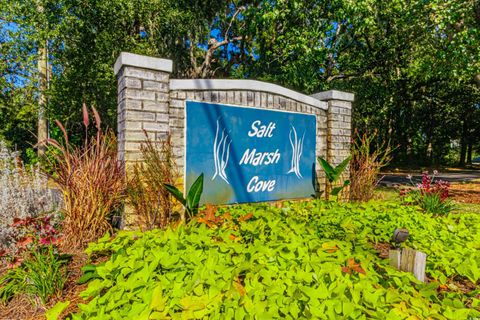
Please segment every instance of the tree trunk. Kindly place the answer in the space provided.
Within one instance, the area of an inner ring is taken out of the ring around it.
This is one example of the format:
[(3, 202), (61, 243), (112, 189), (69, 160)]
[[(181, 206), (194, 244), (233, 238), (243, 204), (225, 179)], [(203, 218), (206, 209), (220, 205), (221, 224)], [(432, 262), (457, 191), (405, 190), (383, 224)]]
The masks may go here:
[[(46, 140), (48, 137), (48, 126), (46, 116), (46, 107), (47, 103), (46, 92), (48, 84), (48, 63), (47, 40), (39, 41), (38, 54), (38, 61), (37, 65), (38, 69), (38, 88), (39, 92), (38, 103), (38, 117), (37, 138), (38, 156), (44, 156), (46, 149)], [(43, 5), (39, 2), (37, 2), (37, 10), (39, 15), (44, 15), (44, 9)], [(39, 29), (45, 28), (41, 23), (36, 27)]]
[(467, 150), (466, 164), (471, 165), (472, 163), (472, 156), (473, 142), (471, 140), (473, 139), (469, 139)]
[(460, 153), (459, 166), (461, 167), (465, 166), (466, 161), (467, 145), (467, 137), (466, 137), (468, 132), (467, 123), (467, 122), (464, 118), (462, 126), (462, 131), (460, 143), (461, 148)]
[(38, 63), (39, 87), (38, 110), (38, 127), (37, 129), (38, 155), (42, 157), (45, 153), (46, 147), (46, 140), (48, 137), (48, 131), (46, 115), (46, 107), (47, 101), (45, 92), (47, 88), (47, 75), (48, 71), (47, 50), (45, 44), (40, 44), (38, 51)]

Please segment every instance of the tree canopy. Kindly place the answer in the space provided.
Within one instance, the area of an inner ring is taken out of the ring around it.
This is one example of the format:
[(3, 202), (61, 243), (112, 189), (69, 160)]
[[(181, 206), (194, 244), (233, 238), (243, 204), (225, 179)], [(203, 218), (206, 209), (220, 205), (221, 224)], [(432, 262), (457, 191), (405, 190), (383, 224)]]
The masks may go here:
[(79, 115), (82, 102), (95, 105), (110, 126), (116, 126), (116, 82), (112, 67), (121, 50), (172, 59), (174, 63), (174, 76), (184, 78), (248, 78), (274, 82), (308, 94), (329, 89), (352, 91), (357, 95), (354, 104), (354, 125), (360, 131), (379, 131), (379, 139), (390, 140), (396, 147), (395, 162), (435, 164), (456, 160), (464, 165), (480, 147), (480, 2), (473, 0), (360, 0), (301, 1), (297, 0), (250, 1), (160, 0), (91, 0), (39, 0), (35, 2), (20, 0), (0, 0), (0, 82), (2, 89), (0, 96), (0, 138), (24, 148), (34, 142), (35, 122), (39, 86), (36, 65), (38, 46), (46, 45), (51, 69), (50, 84), (47, 91), (49, 119), (61, 119), (71, 129), (80, 132)]

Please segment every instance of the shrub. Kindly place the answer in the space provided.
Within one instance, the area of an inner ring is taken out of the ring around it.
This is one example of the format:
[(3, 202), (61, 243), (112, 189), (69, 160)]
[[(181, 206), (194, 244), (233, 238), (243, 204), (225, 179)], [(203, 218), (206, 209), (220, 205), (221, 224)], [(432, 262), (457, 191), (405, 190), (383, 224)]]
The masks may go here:
[(375, 188), (378, 184), (379, 180), (378, 177), (380, 170), (390, 162), (392, 158), (391, 154), (392, 150), (389, 144), (387, 143), (378, 144), (374, 146), (374, 142), (378, 136), (376, 131), (372, 134), (365, 133), (361, 135), (357, 133), (357, 138), (353, 144), (351, 152), (352, 154), (352, 159), (350, 163), (351, 182), (350, 191), (351, 200), (367, 202), (373, 198)]
[(43, 174), (38, 166), (27, 167), (23, 163), (16, 152), (10, 152), (3, 141), (0, 141), (0, 251), (15, 251), (17, 241), (24, 235), (21, 230), (12, 226), (14, 219), (34, 218), (43, 213), (51, 212), (61, 206), (61, 197), (55, 191), (48, 187), (48, 180), (47, 176)]
[(163, 186), (164, 183), (173, 184), (178, 178), (178, 171), (173, 156), (170, 136), (158, 144), (149, 139), (146, 134), (147, 140), (141, 147), (143, 162), (134, 164), (132, 171), (129, 175), (127, 186), (127, 201), (133, 214), (137, 217), (140, 228), (148, 230), (159, 227), (162, 228), (166, 227), (172, 220), (172, 208), (171, 199), (168, 192)]
[(12, 249), (0, 250), (0, 259), (6, 262), (7, 266), (11, 268), (15, 267), (21, 264), (30, 251), (45, 246), (56, 244), (61, 240), (61, 237), (58, 230), (59, 227), (58, 222), (54, 215), (44, 215), (37, 217), (28, 217), (23, 219), (15, 218), (11, 227), (17, 235), (23, 235), (16, 242), (14, 247)]
[(76, 247), (80, 247), (89, 242), (95, 240), (111, 228), (109, 221), (114, 211), (119, 210), (122, 202), (124, 189), (124, 173), (123, 166), (117, 159), (116, 139), (112, 131), (103, 132), (101, 128), (101, 120), (96, 110), (92, 106), (96, 128), (96, 135), (89, 137), (87, 133), (89, 128), (89, 117), (87, 109), (84, 104), (83, 109), (83, 122), (86, 132), (83, 145), (77, 147), (69, 142), (68, 135), (62, 124), (57, 121), (57, 125), (63, 132), (65, 143), (61, 144), (57, 141), (50, 138), (47, 142), (59, 152), (54, 153), (54, 159), (50, 166), (55, 170), (52, 178), (62, 191), (65, 205), (63, 230), (67, 243)]
[(412, 176), (408, 176), (414, 188), (407, 189), (403, 189), (400, 191), (400, 195), (404, 204), (413, 204), (418, 205), (426, 212), (439, 215), (446, 215), (454, 209), (453, 203), (448, 199), (449, 195), (450, 183), (442, 180), (435, 180), (436, 170), (432, 176), (430, 176), (427, 171), (422, 174), (422, 182), (415, 185), (412, 180)]

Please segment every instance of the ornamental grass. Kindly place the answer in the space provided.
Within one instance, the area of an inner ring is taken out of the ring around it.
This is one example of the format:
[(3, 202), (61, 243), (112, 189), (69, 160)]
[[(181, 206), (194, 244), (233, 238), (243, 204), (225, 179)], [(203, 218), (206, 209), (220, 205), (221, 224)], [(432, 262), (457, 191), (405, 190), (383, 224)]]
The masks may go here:
[(350, 165), (351, 180), (350, 193), (351, 200), (365, 202), (371, 200), (374, 195), (374, 191), (381, 179), (379, 180), (378, 176), (382, 168), (389, 164), (392, 158), (392, 149), (389, 143), (376, 144), (375, 142), (379, 136), (376, 130), (373, 134), (365, 133), (361, 135), (357, 132), (357, 138), (354, 142), (351, 150), (352, 158)]
[(101, 119), (96, 109), (92, 106), (92, 112), (95, 120), (96, 134), (90, 138), (88, 134), (90, 121), (87, 107), (83, 104), (83, 123), (85, 127), (85, 138), (82, 146), (77, 146), (69, 142), (67, 131), (59, 121), (55, 122), (63, 133), (64, 144), (52, 139), (48, 139), (48, 144), (56, 150), (50, 164), (55, 169), (51, 177), (56, 183), (63, 194), (64, 200), (64, 214), (65, 218), (63, 228), (66, 246), (81, 247), (88, 243), (95, 240), (111, 229), (110, 221), (114, 212), (120, 210), (124, 191), (124, 171), (123, 166), (117, 159), (116, 139), (112, 131), (108, 130), (104, 133), (101, 128)]
[(165, 140), (158, 142), (152, 141), (145, 132), (146, 138), (146, 142), (142, 144), (141, 149), (142, 157), (144, 161), (135, 164), (127, 182), (127, 202), (133, 214), (137, 219), (136, 223), (141, 230), (150, 230), (154, 228), (165, 228), (171, 223), (173, 218), (172, 214), (173, 208), (172, 200), (169, 193), (163, 184), (174, 184), (179, 177), (178, 169), (173, 156), (171, 137), (168, 135)]

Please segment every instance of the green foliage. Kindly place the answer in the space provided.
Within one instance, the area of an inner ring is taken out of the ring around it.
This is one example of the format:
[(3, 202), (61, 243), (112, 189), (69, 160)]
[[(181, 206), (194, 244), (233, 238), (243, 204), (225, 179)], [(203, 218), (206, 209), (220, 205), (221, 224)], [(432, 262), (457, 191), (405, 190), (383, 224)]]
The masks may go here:
[[(341, 177), (351, 159), (351, 155), (345, 159), (338, 165), (334, 168), (324, 159), (318, 156), (318, 160), (322, 167), (327, 177), (329, 183), (332, 184), (338, 181)], [(344, 180), (343, 185), (332, 188), (330, 195), (334, 196), (338, 196), (338, 195), (346, 186), (350, 185), (350, 180)]]
[(320, 157), (317, 158), (326, 174), (327, 178), (328, 179), (330, 183), (336, 182), (341, 176), (341, 175), (346, 168), (348, 164), (351, 159), (350, 155), (338, 165), (334, 168), (324, 159)]
[(180, 202), (184, 207), (187, 214), (190, 219), (197, 215), (201, 196), (203, 191), (203, 186), (204, 174), (202, 173), (194, 182), (190, 188), (185, 199), (184, 194), (176, 187), (172, 185), (168, 184), (163, 184), (166, 190)]
[(29, 256), (20, 266), (10, 270), (0, 278), (0, 300), (5, 303), (9, 301), (16, 295), (21, 294), (25, 294), (33, 300), (39, 299), (45, 305), (49, 298), (58, 293), (63, 289), (67, 276), (65, 265), (69, 261), (70, 257), (66, 255), (58, 255), (52, 245), (47, 247), (31, 251)]
[[(294, 319), (304, 318), (357, 319), (373, 318), (382, 319), (424, 318), (443, 319), (464, 319), (480, 316), (476, 289), (467, 295), (452, 291), (441, 291), (439, 286), (452, 277), (465, 278), (478, 283), (480, 276), (479, 266), (480, 218), (473, 214), (451, 215), (435, 219), (412, 208), (389, 203), (349, 204), (344, 205), (314, 201), (299, 203), (285, 203), (282, 209), (263, 204), (220, 208), (216, 215), (230, 214), (234, 222), (210, 228), (205, 224), (192, 223), (178, 228), (145, 232), (120, 232), (113, 240), (108, 236), (89, 246), (87, 254), (109, 255), (110, 259), (97, 266), (89, 266), (84, 274), (92, 274), (88, 287), (80, 295), (89, 302), (78, 305), (80, 312), (72, 315), (72, 319), (120, 319), (207, 318), (218, 319), (271, 318)], [(384, 242), (390, 239), (394, 229), (400, 226), (408, 228), (411, 236), (406, 245), (428, 253), (427, 273), (433, 280), (428, 284), (419, 283), (411, 274), (398, 271), (388, 266), (388, 261), (380, 259), (372, 247), (371, 242)]]
[(62, 312), (70, 305), (70, 301), (66, 301), (64, 302), (57, 302), (53, 307), (46, 311), (45, 316), (46, 316), (46, 320), (57, 320)]

